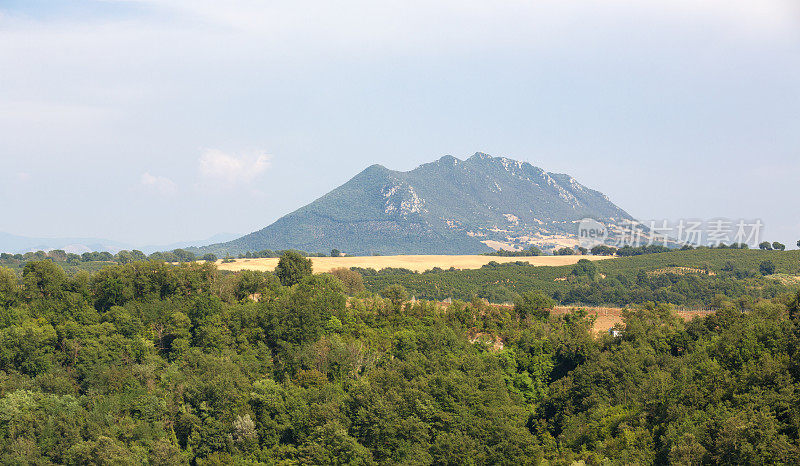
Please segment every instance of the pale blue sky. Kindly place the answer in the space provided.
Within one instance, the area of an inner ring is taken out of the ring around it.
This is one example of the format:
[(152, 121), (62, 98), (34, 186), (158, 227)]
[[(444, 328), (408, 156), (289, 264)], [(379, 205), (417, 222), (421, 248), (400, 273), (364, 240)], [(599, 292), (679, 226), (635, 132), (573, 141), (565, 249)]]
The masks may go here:
[(800, 237), (800, 203), (796, 202), (800, 169), (800, 6), (796, 0), (730, 0), (438, 1), (294, 1), (288, 2), (187, 0), (133, 1), (64, 1), (0, 0), (0, 189), (2, 216), (0, 231), (29, 236), (96, 236), (137, 244), (165, 243), (207, 237), (222, 231), (245, 233), (258, 229), (342, 183), (373, 162), (404, 171), (448, 153), (463, 159), (477, 151), (524, 160), (550, 171), (569, 173), (639, 218), (763, 218), (767, 236), (793, 245)]

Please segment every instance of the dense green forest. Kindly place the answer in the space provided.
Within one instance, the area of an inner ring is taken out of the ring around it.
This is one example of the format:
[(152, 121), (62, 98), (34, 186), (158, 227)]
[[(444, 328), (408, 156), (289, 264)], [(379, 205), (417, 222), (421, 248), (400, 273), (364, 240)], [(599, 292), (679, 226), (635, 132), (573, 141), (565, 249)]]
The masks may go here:
[(477, 296), (496, 303), (511, 302), (516, 295), (532, 289), (540, 290), (563, 304), (601, 305), (605, 304), (621, 306), (651, 302), (664, 302), (686, 307), (712, 307), (718, 304), (720, 296), (750, 300), (774, 297), (800, 285), (796, 276), (800, 273), (800, 251), (774, 251), (704, 248), (631, 256), (593, 262), (587, 271), (582, 266), (534, 267), (522, 261), (501, 264), (493, 263), (476, 270), (432, 270), (425, 273), (416, 273), (394, 269), (385, 271), (362, 271), (367, 289), (376, 292), (391, 284), (399, 283), (417, 298), (442, 300), (450, 297), (465, 300)]
[[(750, 290), (767, 279), (756, 270), (765, 258), (773, 260), (779, 273), (793, 272), (789, 253), (761, 252), (759, 257), (676, 256), (666, 261), (712, 269), (743, 287), (715, 287), (717, 313), (686, 323), (675, 316), (670, 305), (647, 302), (629, 309), (617, 336), (592, 334), (592, 320), (579, 309), (565, 316), (549, 316), (549, 290), (532, 281), (515, 308), (489, 307), (479, 298), (445, 307), (427, 301), (407, 302), (405, 290), (395, 282), (376, 293), (361, 291), (360, 275), (345, 271), (314, 275), (303, 256), (289, 254), (274, 274), (257, 272), (223, 273), (210, 264), (171, 265), (156, 261), (133, 262), (69, 274), (51, 260), (29, 261), (18, 272), (0, 268), (0, 464), (573, 464), (800, 464), (800, 308), (796, 287)], [(642, 267), (652, 271), (674, 265), (639, 256), (572, 268), (535, 268), (557, 276), (569, 275), (585, 282), (606, 280), (613, 272), (636, 279)], [(433, 274), (401, 274), (396, 277), (446, 276), (458, 273), (479, 284), (488, 277), (465, 271)], [(522, 273), (532, 267), (487, 267), (474, 273)], [(393, 275), (376, 275), (363, 280), (383, 280)], [(667, 275), (645, 273), (649, 280)]]

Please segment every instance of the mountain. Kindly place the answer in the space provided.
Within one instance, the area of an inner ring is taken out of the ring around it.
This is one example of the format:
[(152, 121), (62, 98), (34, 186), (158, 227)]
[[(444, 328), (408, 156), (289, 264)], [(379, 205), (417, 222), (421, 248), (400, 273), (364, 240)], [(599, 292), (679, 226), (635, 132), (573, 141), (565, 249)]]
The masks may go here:
[(584, 186), (568, 175), (549, 173), (528, 163), (477, 153), (464, 161), (448, 155), (407, 172), (395, 171), (373, 164), (346, 183), (311, 203), (281, 218), (268, 227), (232, 241), (200, 248), (199, 252), (235, 255), (249, 251), (295, 249), (321, 253), (334, 248), (350, 254), (459, 254), (480, 253), (500, 249), (518, 249), (534, 245), (546, 248), (577, 245), (577, 222), (589, 216), (607, 225), (618, 225), (634, 219), (601, 193)]

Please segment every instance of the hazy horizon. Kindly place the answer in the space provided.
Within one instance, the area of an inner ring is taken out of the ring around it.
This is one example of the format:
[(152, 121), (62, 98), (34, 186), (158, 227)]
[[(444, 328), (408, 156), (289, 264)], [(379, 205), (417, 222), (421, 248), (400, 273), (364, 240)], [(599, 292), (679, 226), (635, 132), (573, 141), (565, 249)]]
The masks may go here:
[(793, 201), (800, 165), (800, 7), (793, 1), (635, 2), (631, 0), (563, 2), (440, 2), (436, 3), (306, 2), (266, 6), (254, 1), (221, 4), (209, 1), (11, 1), (0, 4), (0, 194), (5, 200), (0, 232), (33, 237), (98, 237), (136, 245), (175, 243), (209, 237), (222, 232), (249, 233), (316, 199), (374, 163), (405, 171), (448, 154), (463, 159), (478, 151), (528, 162), (550, 172), (569, 174), (639, 219), (728, 218), (763, 219), (765, 239), (793, 246), (800, 237), (800, 208)]

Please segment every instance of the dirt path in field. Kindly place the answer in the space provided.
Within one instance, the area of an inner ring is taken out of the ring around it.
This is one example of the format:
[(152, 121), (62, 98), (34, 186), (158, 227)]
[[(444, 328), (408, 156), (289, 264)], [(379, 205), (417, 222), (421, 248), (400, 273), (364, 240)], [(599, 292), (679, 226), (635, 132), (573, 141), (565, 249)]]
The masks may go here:
[[(409, 269), (418, 272), (422, 272), (437, 267), (448, 270), (451, 266), (460, 269), (477, 269), (493, 261), (500, 263), (520, 261), (536, 266), (558, 266), (575, 264), (580, 259), (596, 260), (611, 259), (606, 256), (543, 256), (521, 257), (507, 257), (476, 255), (397, 255), (393, 256), (328, 257), (312, 257), (313, 271), (317, 273), (324, 273), (336, 268), (343, 267), (348, 268), (352, 267), (373, 268), (377, 270), (388, 267)], [(260, 259), (238, 259), (230, 263), (217, 262), (218, 268), (222, 270), (238, 271), (242, 270), (273, 271), (278, 262), (279, 258), (262, 258)]]

